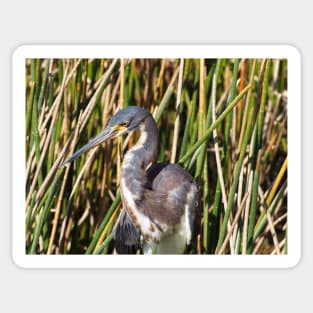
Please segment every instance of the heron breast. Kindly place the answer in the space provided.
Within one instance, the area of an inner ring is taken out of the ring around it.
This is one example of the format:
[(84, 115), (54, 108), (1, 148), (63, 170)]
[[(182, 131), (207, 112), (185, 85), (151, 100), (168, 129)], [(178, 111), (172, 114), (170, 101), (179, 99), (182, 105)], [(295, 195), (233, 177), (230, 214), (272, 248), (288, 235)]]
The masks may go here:
[(127, 181), (122, 177), (121, 184), (121, 191), (123, 203), (126, 209), (134, 223), (139, 230), (147, 241), (151, 241), (159, 242), (161, 234), (160, 230), (157, 225), (154, 224), (152, 219), (141, 211), (139, 206), (136, 204), (139, 199), (138, 193), (134, 195), (134, 194), (128, 187)]

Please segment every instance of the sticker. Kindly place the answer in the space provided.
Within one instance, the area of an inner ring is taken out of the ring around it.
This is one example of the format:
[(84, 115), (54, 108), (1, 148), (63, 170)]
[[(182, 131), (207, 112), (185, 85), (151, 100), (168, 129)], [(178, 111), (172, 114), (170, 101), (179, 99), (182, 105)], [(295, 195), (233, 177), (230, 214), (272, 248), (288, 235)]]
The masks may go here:
[(12, 253), (14, 262), (22, 268), (288, 268), (296, 265), (300, 259), (300, 215), (301, 209), (300, 186), (300, 110), (301, 106), (300, 87), (300, 54), (295, 47), (283, 45), (37, 45), (17, 47), (13, 55), (13, 142), (12, 147), (13, 163), (13, 228)]

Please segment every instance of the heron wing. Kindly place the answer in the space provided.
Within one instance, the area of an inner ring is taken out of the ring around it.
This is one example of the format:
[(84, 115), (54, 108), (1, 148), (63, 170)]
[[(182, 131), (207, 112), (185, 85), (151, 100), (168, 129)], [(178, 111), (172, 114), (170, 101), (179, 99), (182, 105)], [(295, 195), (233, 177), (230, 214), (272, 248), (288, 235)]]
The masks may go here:
[(166, 164), (160, 163), (152, 166), (148, 169), (147, 174), (146, 188), (144, 190), (144, 194), (142, 199), (138, 205), (141, 211), (153, 221), (155, 225), (159, 226), (162, 230), (162, 225), (173, 226), (181, 222), (181, 218), (186, 212), (188, 215), (188, 220), (192, 229), (194, 221), (196, 208), (198, 200), (198, 192), (196, 183), (190, 174), (177, 164)]

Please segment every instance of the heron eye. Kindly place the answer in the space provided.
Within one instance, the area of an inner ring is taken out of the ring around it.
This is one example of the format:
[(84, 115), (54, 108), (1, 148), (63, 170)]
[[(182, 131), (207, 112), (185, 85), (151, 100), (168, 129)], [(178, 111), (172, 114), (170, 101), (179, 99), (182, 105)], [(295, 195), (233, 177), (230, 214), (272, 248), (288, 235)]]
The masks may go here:
[(129, 125), (129, 121), (126, 121), (122, 123), (121, 126), (127, 127)]

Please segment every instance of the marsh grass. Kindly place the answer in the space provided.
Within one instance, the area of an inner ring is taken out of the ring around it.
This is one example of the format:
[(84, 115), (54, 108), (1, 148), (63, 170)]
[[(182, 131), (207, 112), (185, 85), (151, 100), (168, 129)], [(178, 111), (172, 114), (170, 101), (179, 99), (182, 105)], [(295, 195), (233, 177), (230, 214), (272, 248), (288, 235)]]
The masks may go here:
[(82, 156), (66, 168), (59, 168), (64, 159), (102, 130), (117, 109), (131, 105), (144, 106), (155, 116), (160, 132), (159, 162), (178, 162), (194, 176), (200, 188), (199, 220), (194, 242), (186, 253), (209, 254), (287, 254), (287, 60), (234, 59), (123, 59), (28, 59), (26, 63), (26, 210), (25, 214), (26, 232), (26, 254), (109, 254), (113, 253), (112, 230), (122, 204), (119, 191), (120, 168), (124, 152), (136, 141), (136, 136), (106, 143)]

